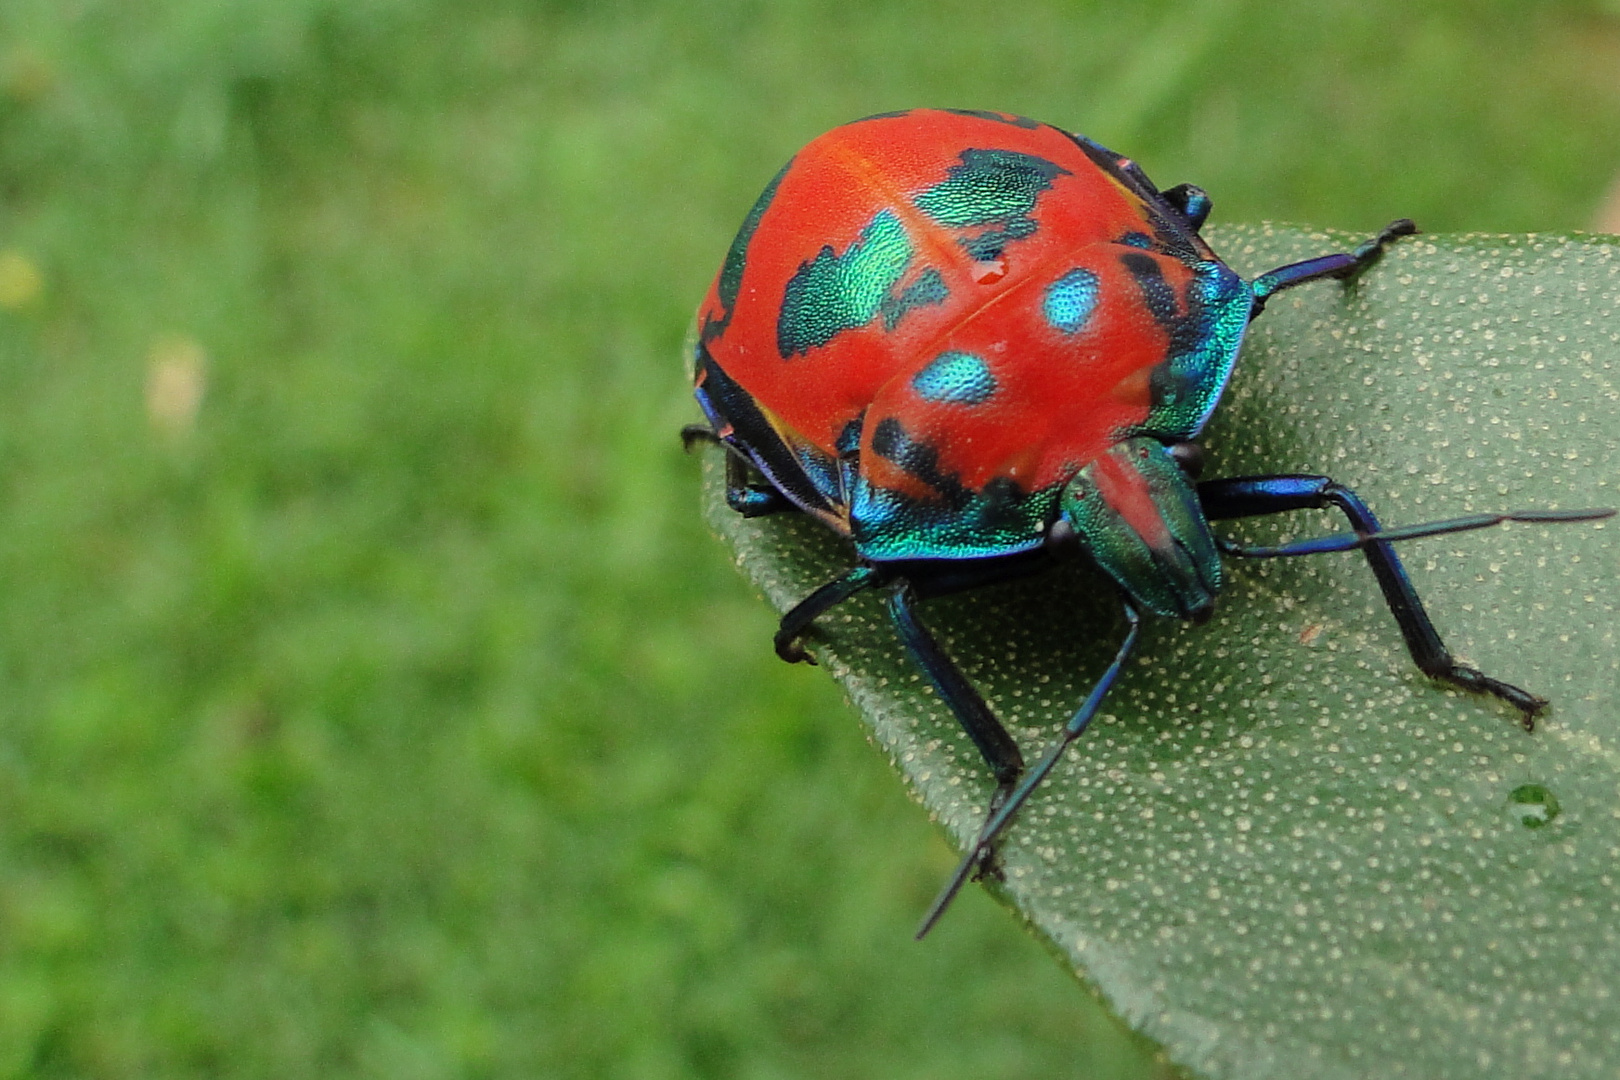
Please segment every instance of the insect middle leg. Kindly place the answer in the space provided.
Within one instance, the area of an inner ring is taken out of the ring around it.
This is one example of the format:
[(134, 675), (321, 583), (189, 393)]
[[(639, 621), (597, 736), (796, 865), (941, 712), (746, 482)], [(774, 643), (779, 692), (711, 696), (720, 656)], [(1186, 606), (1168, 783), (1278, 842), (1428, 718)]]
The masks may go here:
[[(1274, 475), (1216, 480), (1199, 483), (1197, 490), (1208, 520), (1227, 520), (1304, 509), (1338, 508), (1349, 520), (1355, 532), (1368, 538), (1361, 546), (1414, 662), (1425, 674), (1468, 690), (1492, 694), (1519, 709), (1524, 729), (1533, 731), (1536, 714), (1547, 705), (1546, 699), (1457, 662), (1445, 646), (1391, 543), (1375, 539), (1381, 527), (1374, 514), (1355, 492), (1323, 475)], [(1234, 544), (1223, 547), (1231, 554), (1263, 557), (1284, 552), (1272, 550), (1247, 550)]]
[(1051, 743), (1036, 764), (1022, 775), (1009, 794), (1003, 785), (992, 800), (987, 818), (978, 835), (924, 917), (915, 935), (919, 940), (929, 932), (970, 877), (980, 873), (993, 857), (997, 840), (1026, 800), (1054, 768), (1068, 746), (1086, 730), (1135, 647), (1141, 628), (1140, 614), (1127, 600), (1123, 606), (1129, 629), (1112, 662), (1092, 688), (1086, 699), (1068, 721), (1059, 737)]
[[(918, 615), (919, 593), (910, 580), (882, 567), (864, 563), (817, 589), (783, 616), (775, 641), (777, 653), (785, 660), (814, 662), (798, 641), (816, 617), (864, 589), (889, 585), (888, 608), (899, 638), (912, 659), (920, 667), (988, 765), (998, 784), (987, 809), (986, 822), (949, 884), (936, 901), (917, 936), (921, 937), (935, 923), (966, 880), (977, 877), (993, 864), (995, 836), (1006, 823), (992, 829), (1013, 795), (1026, 775), (1022, 752), (984, 700)], [(1042, 762), (1048, 771), (1052, 763)]]
[[(998, 782), (987, 809), (986, 822), (994, 821), (1025, 772), (1022, 752), (981, 696), (917, 616), (917, 598), (910, 582), (900, 578), (889, 593), (888, 604), (892, 620), (907, 651), (932, 682), (941, 697), (980, 752)], [(928, 932), (966, 881), (979, 876), (994, 864), (994, 836), (982, 828), (949, 883), (934, 903), (915, 936), (919, 939)]]
[(999, 788), (992, 799), (991, 813), (998, 809), (1023, 772), (1024, 760), (1017, 745), (978, 692), (962, 673), (918, 616), (916, 594), (910, 582), (899, 578), (888, 595), (889, 612), (902, 642), (913, 659), (929, 678), (944, 701), (980, 752), (996, 779)]

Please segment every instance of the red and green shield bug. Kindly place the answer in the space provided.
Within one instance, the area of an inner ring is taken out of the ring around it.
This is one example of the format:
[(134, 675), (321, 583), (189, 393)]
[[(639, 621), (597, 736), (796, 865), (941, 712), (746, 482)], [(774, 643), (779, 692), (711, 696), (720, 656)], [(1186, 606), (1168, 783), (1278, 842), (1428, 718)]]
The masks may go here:
[[(971, 111), (914, 110), (858, 120), (813, 140), (772, 180), (745, 219), (700, 310), (692, 359), (696, 397), (709, 423), (683, 432), (727, 450), (727, 503), (744, 516), (798, 510), (850, 540), (857, 564), (785, 614), (774, 644), (786, 661), (809, 659), (799, 641), (819, 615), (863, 589), (884, 588), (897, 634), (984, 757), (997, 782), (985, 823), (918, 931), (925, 934), (966, 880), (988, 867), (998, 837), (1097, 710), (1137, 643), (1141, 612), (1196, 621), (1208, 618), (1223, 577), (1222, 557), (1267, 558), (1361, 549), (1417, 666), (1429, 676), (1506, 700), (1530, 727), (1546, 700), (1454, 660), (1432, 623), (1391, 542), (1515, 521), (1557, 522), (1609, 517), (1613, 510), (1531, 511), (1468, 517), (1386, 530), (1356, 493), (1323, 475), (1264, 475), (1200, 481), (1200, 433), (1226, 388), (1247, 326), (1276, 292), (1326, 278), (1349, 279), (1373, 266), (1386, 246), (1417, 229), (1400, 219), (1351, 252), (1322, 255), (1244, 280), (1199, 236), (1212, 203), (1192, 184), (1159, 190), (1135, 163), (1085, 138), (1019, 116)], [(1029, 769), (1013, 739), (919, 618), (920, 600), (1045, 569), (1062, 549), (1081, 549), (1117, 584), (1128, 629), (1112, 662), (1043, 756)], [(1245, 547), (1216, 537), (1210, 522), (1310, 508), (1342, 510), (1352, 532), (1275, 547)]]

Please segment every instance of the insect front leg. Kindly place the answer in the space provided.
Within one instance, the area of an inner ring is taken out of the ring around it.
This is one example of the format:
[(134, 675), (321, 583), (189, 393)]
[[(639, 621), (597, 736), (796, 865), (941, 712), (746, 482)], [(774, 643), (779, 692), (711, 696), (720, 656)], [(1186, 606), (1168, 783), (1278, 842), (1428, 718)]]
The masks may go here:
[[(1543, 698), (1456, 661), (1445, 646), (1390, 541), (1375, 539), (1381, 528), (1377, 518), (1356, 493), (1325, 476), (1302, 475), (1275, 475), (1206, 481), (1197, 486), (1206, 517), (1213, 521), (1279, 513), (1292, 510), (1336, 508), (1343, 512), (1360, 538), (1354, 544), (1362, 549), (1415, 664), (1427, 675), (1472, 691), (1492, 694), (1519, 709), (1525, 730), (1533, 730), (1536, 715), (1548, 702)], [(1233, 545), (1222, 545), (1227, 552), (1238, 556), (1261, 557), (1304, 552), (1278, 549), (1248, 549)]]
[(1324, 278), (1350, 279), (1363, 272), (1380, 258), (1384, 249), (1398, 238), (1416, 234), (1419, 230), (1410, 219), (1398, 219), (1349, 253), (1338, 253), (1322, 256), (1277, 268), (1261, 275), (1251, 282), (1254, 300), (1249, 318), (1257, 316), (1275, 293)]

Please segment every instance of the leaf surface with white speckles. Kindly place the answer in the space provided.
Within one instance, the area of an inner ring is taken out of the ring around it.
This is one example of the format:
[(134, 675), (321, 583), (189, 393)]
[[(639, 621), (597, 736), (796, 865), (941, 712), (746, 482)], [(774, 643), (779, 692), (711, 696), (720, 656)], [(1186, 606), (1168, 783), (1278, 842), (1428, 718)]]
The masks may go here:
[[(1401, 550), (1441, 632), (1458, 657), (1554, 701), (1536, 735), (1522, 733), (1510, 708), (1432, 683), (1412, 667), (1367, 566), (1355, 553), (1229, 566), (1216, 616), (1202, 628), (1156, 620), (1097, 721), (1015, 823), (1003, 847), (1006, 881), (994, 888), (1129, 1021), (1197, 1074), (1219, 1077), (1600, 1077), (1620, 1059), (1620, 620), (1615, 526), (1514, 526), (1406, 543)], [(1279, 296), (1253, 328), (1230, 390), (1207, 434), (1211, 476), (1320, 471), (1356, 488), (1390, 526), (1481, 510), (1620, 505), (1620, 246), (1601, 237), (1421, 237), (1400, 244), (1357, 285), (1316, 284)], [(1045, 576), (930, 603), (925, 615), (1031, 756), (1049, 739), (1104, 667), (1124, 629), (1110, 588), (1094, 570), (1076, 564)], [(962, 845), (980, 823), (991, 784), (975, 750), (903, 655), (875, 596), (862, 596), (820, 620), (812, 644), (922, 802)], [(705, 512), (772, 603), (784, 608), (849, 564), (850, 554), (814, 523), (789, 516), (746, 521), (725, 510), (711, 454)], [(1247, 274), (1353, 243), (1353, 238), (1258, 227), (1211, 230), (1216, 249)], [(1343, 521), (1314, 511), (1220, 526), (1226, 534), (1257, 542), (1343, 530)], [(1513, 792), (1536, 784), (1557, 798), (1557, 816), (1528, 824)]]

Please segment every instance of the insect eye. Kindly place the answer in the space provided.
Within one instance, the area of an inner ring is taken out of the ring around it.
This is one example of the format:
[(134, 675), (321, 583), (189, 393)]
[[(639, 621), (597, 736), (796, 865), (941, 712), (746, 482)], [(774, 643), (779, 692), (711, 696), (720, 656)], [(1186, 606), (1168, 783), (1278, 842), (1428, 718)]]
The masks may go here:
[(1196, 479), (1201, 475), (1205, 461), (1205, 450), (1201, 444), (1193, 441), (1183, 441), (1170, 444), (1167, 448), (1170, 455), (1190, 478)]

